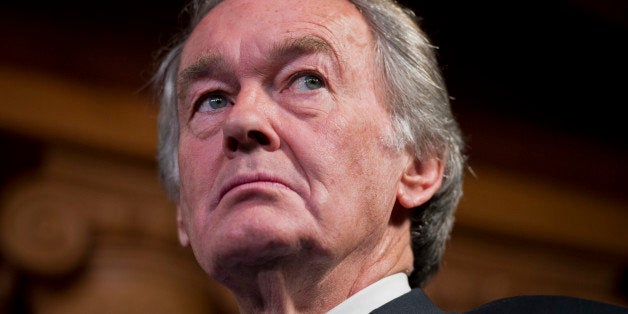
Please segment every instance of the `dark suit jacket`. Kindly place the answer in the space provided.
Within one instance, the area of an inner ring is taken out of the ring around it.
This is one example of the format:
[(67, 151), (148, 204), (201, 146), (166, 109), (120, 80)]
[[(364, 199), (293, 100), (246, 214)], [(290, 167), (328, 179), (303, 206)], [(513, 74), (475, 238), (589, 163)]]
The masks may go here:
[[(565, 313), (574, 314), (628, 314), (628, 308), (613, 305), (599, 302), (564, 296), (518, 296), (494, 301), (464, 313), (471, 314), (530, 314), (528, 313), (541, 314)], [(435, 306), (427, 296), (419, 289), (414, 289), (409, 292), (372, 311), (373, 314), (398, 313), (416, 313), (441, 314), (445, 313)]]

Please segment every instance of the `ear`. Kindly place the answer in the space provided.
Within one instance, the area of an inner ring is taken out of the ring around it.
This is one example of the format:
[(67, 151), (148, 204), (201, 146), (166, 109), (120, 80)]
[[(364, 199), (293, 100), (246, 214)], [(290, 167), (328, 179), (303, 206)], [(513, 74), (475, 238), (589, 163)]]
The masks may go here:
[(182, 212), (181, 208), (177, 206), (177, 224), (178, 236), (180, 244), (184, 247), (187, 247), (189, 244), (189, 237), (186, 230)]
[(402, 175), (397, 193), (397, 199), (400, 205), (409, 209), (421, 205), (429, 200), (441, 186), (444, 170), (444, 165), (442, 161), (435, 157), (429, 158), (423, 161), (416, 160), (416, 158), (409, 156), (405, 170)]

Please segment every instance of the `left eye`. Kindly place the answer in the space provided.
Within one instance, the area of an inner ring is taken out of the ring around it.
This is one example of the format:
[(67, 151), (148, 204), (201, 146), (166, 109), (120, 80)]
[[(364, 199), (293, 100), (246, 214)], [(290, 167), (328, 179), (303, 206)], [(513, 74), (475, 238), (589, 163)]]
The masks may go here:
[(294, 81), (293, 84), (298, 90), (314, 90), (319, 89), (324, 87), (325, 85), (322, 79), (315, 75), (308, 74), (297, 77)]

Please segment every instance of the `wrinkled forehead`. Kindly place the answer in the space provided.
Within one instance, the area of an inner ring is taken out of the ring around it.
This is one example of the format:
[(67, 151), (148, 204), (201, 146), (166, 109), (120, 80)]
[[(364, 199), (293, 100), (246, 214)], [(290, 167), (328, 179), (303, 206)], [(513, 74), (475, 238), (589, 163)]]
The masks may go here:
[(353, 4), (345, 0), (311, 0), (307, 1), (285, 0), (227, 0), (220, 3), (206, 14), (201, 21), (195, 28), (185, 44), (181, 61), (183, 65), (191, 63), (194, 56), (206, 52), (225, 51), (238, 55), (244, 46), (262, 46), (291, 37), (296, 38), (311, 35), (319, 37), (328, 43), (334, 50), (359, 49), (369, 48), (372, 43), (372, 38), (370, 30), (364, 18)]

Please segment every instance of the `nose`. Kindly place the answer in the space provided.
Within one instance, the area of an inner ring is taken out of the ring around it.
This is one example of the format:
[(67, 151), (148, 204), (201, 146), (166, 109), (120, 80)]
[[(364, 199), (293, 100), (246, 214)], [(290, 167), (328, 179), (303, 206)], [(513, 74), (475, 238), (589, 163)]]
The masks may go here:
[(251, 90), (248, 91), (242, 90), (239, 94), (233, 107), (231, 107), (223, 126), (223, 140), (224, 150), (228, 157), (233, 157), (240, 153), (249, 153), (257, 149), (263, 149), (268, 151), (272, 151), (278, 149), (280, 145), (280, 139), (272, 123), (273, 115), (272, 100), (263, 91)]

